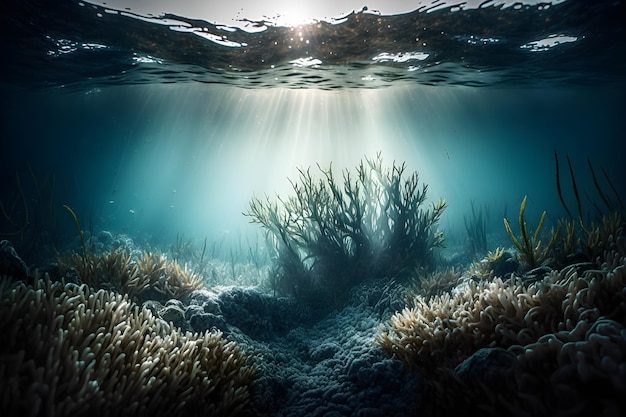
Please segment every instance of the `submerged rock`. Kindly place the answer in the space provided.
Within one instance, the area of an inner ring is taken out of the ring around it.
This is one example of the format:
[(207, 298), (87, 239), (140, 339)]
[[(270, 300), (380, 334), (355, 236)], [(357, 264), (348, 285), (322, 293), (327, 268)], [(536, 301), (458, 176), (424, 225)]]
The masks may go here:
[(508, 350), (500, 348), (482, 348), (459, 364), (455, 369), (455, 373), (459, 377), (467, 382), (479, 382), (484, 385), (495, 388), (505, 386), (513, 379), (512, 375), (513, 369), (517, 362), (516, 356)]
[(10, 241), (6, 240), (2, 240), (0, 243), (0, 275), (4, 275), (12, 277), (18, 280), (23, 280), (27, 278), (28, 273), (28, 269), (23, 260), (19, 257)]

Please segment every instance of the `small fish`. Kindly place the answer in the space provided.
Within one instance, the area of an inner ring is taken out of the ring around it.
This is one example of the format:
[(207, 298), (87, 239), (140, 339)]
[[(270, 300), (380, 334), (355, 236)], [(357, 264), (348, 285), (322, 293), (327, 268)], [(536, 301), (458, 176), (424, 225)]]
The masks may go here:
[(129, 212), (130, 214), (134, 215), (135, 214), (135, 210), (134, 209), (130, 209)]

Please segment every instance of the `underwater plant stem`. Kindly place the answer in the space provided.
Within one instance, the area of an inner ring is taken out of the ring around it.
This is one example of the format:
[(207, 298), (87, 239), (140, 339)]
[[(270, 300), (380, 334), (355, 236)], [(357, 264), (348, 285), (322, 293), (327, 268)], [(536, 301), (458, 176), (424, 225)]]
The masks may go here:
[(205, 237), (202, 251), (200, 261), (200, 265), (202, 266), (206, 250), (207, 242), (207, 237)]
[(601, 167), (603, 174), (609, 185), (616, 197), (622, 210), (626, 210), (626, 208), (622, 200), (621, 199), (620, 195), (615, 188), (613, 184), (605, 170)]
[(555, 151), (554, 153), (555, 163), (556, 185), (558, 194), (560, 201), (566, 212), (570, 221), (572, 220), (572, 216), (570, 211), (566, 204), (562, 195), (562, 191), (560, 183), (559, 165), (557, 152)]
[(575, 197), (577, 204), (577, 209), (579, 218), (579, 222), (582, 230), (586, 233), (589, 233), (584, 226), (582, 215), (581, 203), (575, 178), (571, 164), (570, 160), (569, 155), (566, 155), (569, 171), (572, 182), (573, 189)]
[[(24, 232), (30, 224), (29, 213), (28, 207), (24, 193), (21, 184), (20, 178), (18, 173), (16, 171), (16, 181), (19, 193), (19, 198), (22, 202), (24, 210), (24, 220), (20, 227), (7, 212), (4, 206), (0, 200), (0, 211), (5, 219), (12, 225), (20, 228), (13, 232), (4, 232), (0, 234), (5, 235), (19, 235), (22, 240)], [(9, 210), (10, 213), (13, 213), (14, 209), (17, 204), (17, 198)]]
[(76, 225), (82, 248), (83, 252), (83, 261), (86, 268), (87, 266), (87, 251), (82, 230), (80, 226), (80, 224), (76, 214), (69, 206), (65, 205), (62, 206), (69, 212), (73, 219)]
[(610, 202), (600, 187), (599, 183), (598, 182), (592, 165), (589, 158), (587, 158), (588, 167), (589, 167), (596, 190), (607, 207), (611, 212), (614, 211), (612, 204)]

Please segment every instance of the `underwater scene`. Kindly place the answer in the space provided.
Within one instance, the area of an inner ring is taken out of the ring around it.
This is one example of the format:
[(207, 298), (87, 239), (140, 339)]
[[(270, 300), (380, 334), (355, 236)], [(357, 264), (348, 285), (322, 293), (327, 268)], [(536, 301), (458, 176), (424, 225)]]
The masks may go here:
[(545, 416), (624, 416), (626, 407), (626, 2), (617, 0), (497, 1), (344, 0), (340, 1), (164, 0), (7, 0), (2, 2), (0, 113), (0, 416), (204, 416), (383, 417), (472, 415)]

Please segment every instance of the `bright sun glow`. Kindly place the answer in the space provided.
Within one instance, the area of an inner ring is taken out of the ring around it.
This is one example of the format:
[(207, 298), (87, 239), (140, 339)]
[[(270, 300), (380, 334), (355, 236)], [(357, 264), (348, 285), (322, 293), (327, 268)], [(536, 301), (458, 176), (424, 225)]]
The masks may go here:
[(300, 2), (286, 1), (277, 7), (278, 13), (273, 16), (268, 16), (273, 24), (280, 26), (287, 26), (291, 27), (301, 25), (313, 23), (316, 21), (316, 14), (314, 8), (312, 8), (310, 2)]
[[(138, 15), (147, 16), (159, 16), (165, 13), (169, 13), (190, 18), (205, 20), (209, 22), (232, 27), (241, 27), (246, 31), (246, 21), (266, 21), (272, 25), (295, 26), (316, 21), (334, 21), (354, 11), (362, 10), (366, 5), (370, 12), (386, 15), (406, 13), (423, 7), (432, 8), (434, 3), (438, 9), (458, 4), (458, 0), (434, 2), (430, 0), (371, 0), (366, 2), (362, 0), (319, 0), (315, 1), (273, 0), (266, 1), (252, 0), (231, 0), (227, 1), (201, 0), (181, 0), (177, 1), (167, 0), (85, 0), (85, 3), (93, 3), (107, 8), (121, 11), (126, 10)], [(512, 0), (493, 1), (493, 4), (504, 7), (523, 4), (536, 4), (538, 1)], [(485, 0), (467, 0), (462, 3), (464, 9), (479, 7)], [(552, 6), (566, 0), (551, 1)]]

